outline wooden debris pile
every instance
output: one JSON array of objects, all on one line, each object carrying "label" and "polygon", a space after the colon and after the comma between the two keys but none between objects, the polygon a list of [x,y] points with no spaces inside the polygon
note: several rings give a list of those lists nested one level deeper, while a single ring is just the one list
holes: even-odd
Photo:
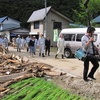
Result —
[{"label": "wooden debris pile", "polygon": [[4,55],[8,53],[9,51],[6,49],[0,44],[0,55]]},{"label": "wooden debris pile", "polygon": [[44,74],[49,75],[58,75],[62,74],[57,72],[52,71],[49,65],[36,62],[30,62],[28,58],[26,57],[15,56],[14,54],[10,55],[4,55],[0,56],[0,76],[9,75],[17,73],[26,72],[30,73],[34,73],[34,76],[38,77],[42,77]]},{"label": "wooden debris pile", "polygon": [[17,56],[13,54],[9,54],[11,55],[1,55],[0,58],[0,96],[2,96],[10,90],[6,87],[9,85],[13,83],[18,81],[18,80],[27,78],[32,77],[42,77],[46,75],[49,76],[55,76],[67,74],[62,72],[57,72],[51,69],[53,68],[53,67],[49,65],[42,63],[34,62],[30,62],[28,58],[27,57],[23,57]]}]

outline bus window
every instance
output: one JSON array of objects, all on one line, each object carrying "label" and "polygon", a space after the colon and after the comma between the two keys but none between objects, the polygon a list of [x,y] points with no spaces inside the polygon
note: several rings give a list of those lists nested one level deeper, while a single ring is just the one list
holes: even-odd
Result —
[{"label": "bus window", "polygon": [[81,41],[81,39],[84,34],[77,34],[76,41]]},{"label": "bus window", "polygon": [[63,34],[65,41],[75,41],[75,34]]}]

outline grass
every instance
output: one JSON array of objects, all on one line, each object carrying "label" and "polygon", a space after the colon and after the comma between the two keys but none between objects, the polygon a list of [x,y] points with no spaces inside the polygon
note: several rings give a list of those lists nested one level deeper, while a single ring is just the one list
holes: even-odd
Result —
[{"label": "grass", "polygon": [[57,47],[51,47],[50,50],[52,52],[57,52]]},{"label": "grass", "polygon": [[27,78],[29,79],[20,80],[19,82],[11,84],[9,87],[11,88],[10,92],[7,94],[5,98],[0,99],[1,100],[86,100],[77,95],[73,94],[72,94],[68,91],[67,90],[63,90],[63,89],[59,87],[55,84],[50,81],[47,81],[41,78]]}]

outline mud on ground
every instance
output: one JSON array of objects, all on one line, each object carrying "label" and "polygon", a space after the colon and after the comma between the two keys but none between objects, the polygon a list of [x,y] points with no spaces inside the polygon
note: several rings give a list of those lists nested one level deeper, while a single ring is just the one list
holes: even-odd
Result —
[{"label": "mud on ground", "polygon": [[82,78],[78,77],[69,76],[65,75],[61,76],[57,76],[52,78],[52,81],[56,84],[64,89],[66,89],[73,93],[77,94],[82,97],[89,97],[89,98],[85,100],[95,100],[93,99],[98,100],[100,100],[100,83],[97,83],[96,81],[89,79],[89,82],[85,82]]}]

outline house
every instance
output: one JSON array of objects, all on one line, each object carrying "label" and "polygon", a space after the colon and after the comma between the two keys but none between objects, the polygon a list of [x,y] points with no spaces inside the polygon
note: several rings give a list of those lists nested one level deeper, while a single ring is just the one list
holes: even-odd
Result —
[{"label": "house", "polygon": [[31,23],[30,29],[30,33],[28,34],[33,35],[34,35],[38,37],[40,35],[38,34],[43,34],[44,36],[45,37],[50,36],[51,40],[51,46],[56,46],[56,42],[53,41],[54,35],[53,29],[54,31],[54,29],[58,29],[58,33],[59,32],[64,28],[65,28],[70,24],[68,23],[72,23],[73,21],[64,15],[54,9],[50,6],[51,7],[44,8],[33,12],[31,16],[29,18],[27,22],[30,23]]},{"label": "house", "polygon": [[10,42],[12,40],[10,39],[14,36],[16,36],[20,34],[21,35],[29,35],[29,30],[25,29],[26,28],[21,28],[20,23],[21,25],[21,22],[11,18],[7,16],[0,18],[0,34],[2,37],[3,38],[4,38],[5,34]]}]

